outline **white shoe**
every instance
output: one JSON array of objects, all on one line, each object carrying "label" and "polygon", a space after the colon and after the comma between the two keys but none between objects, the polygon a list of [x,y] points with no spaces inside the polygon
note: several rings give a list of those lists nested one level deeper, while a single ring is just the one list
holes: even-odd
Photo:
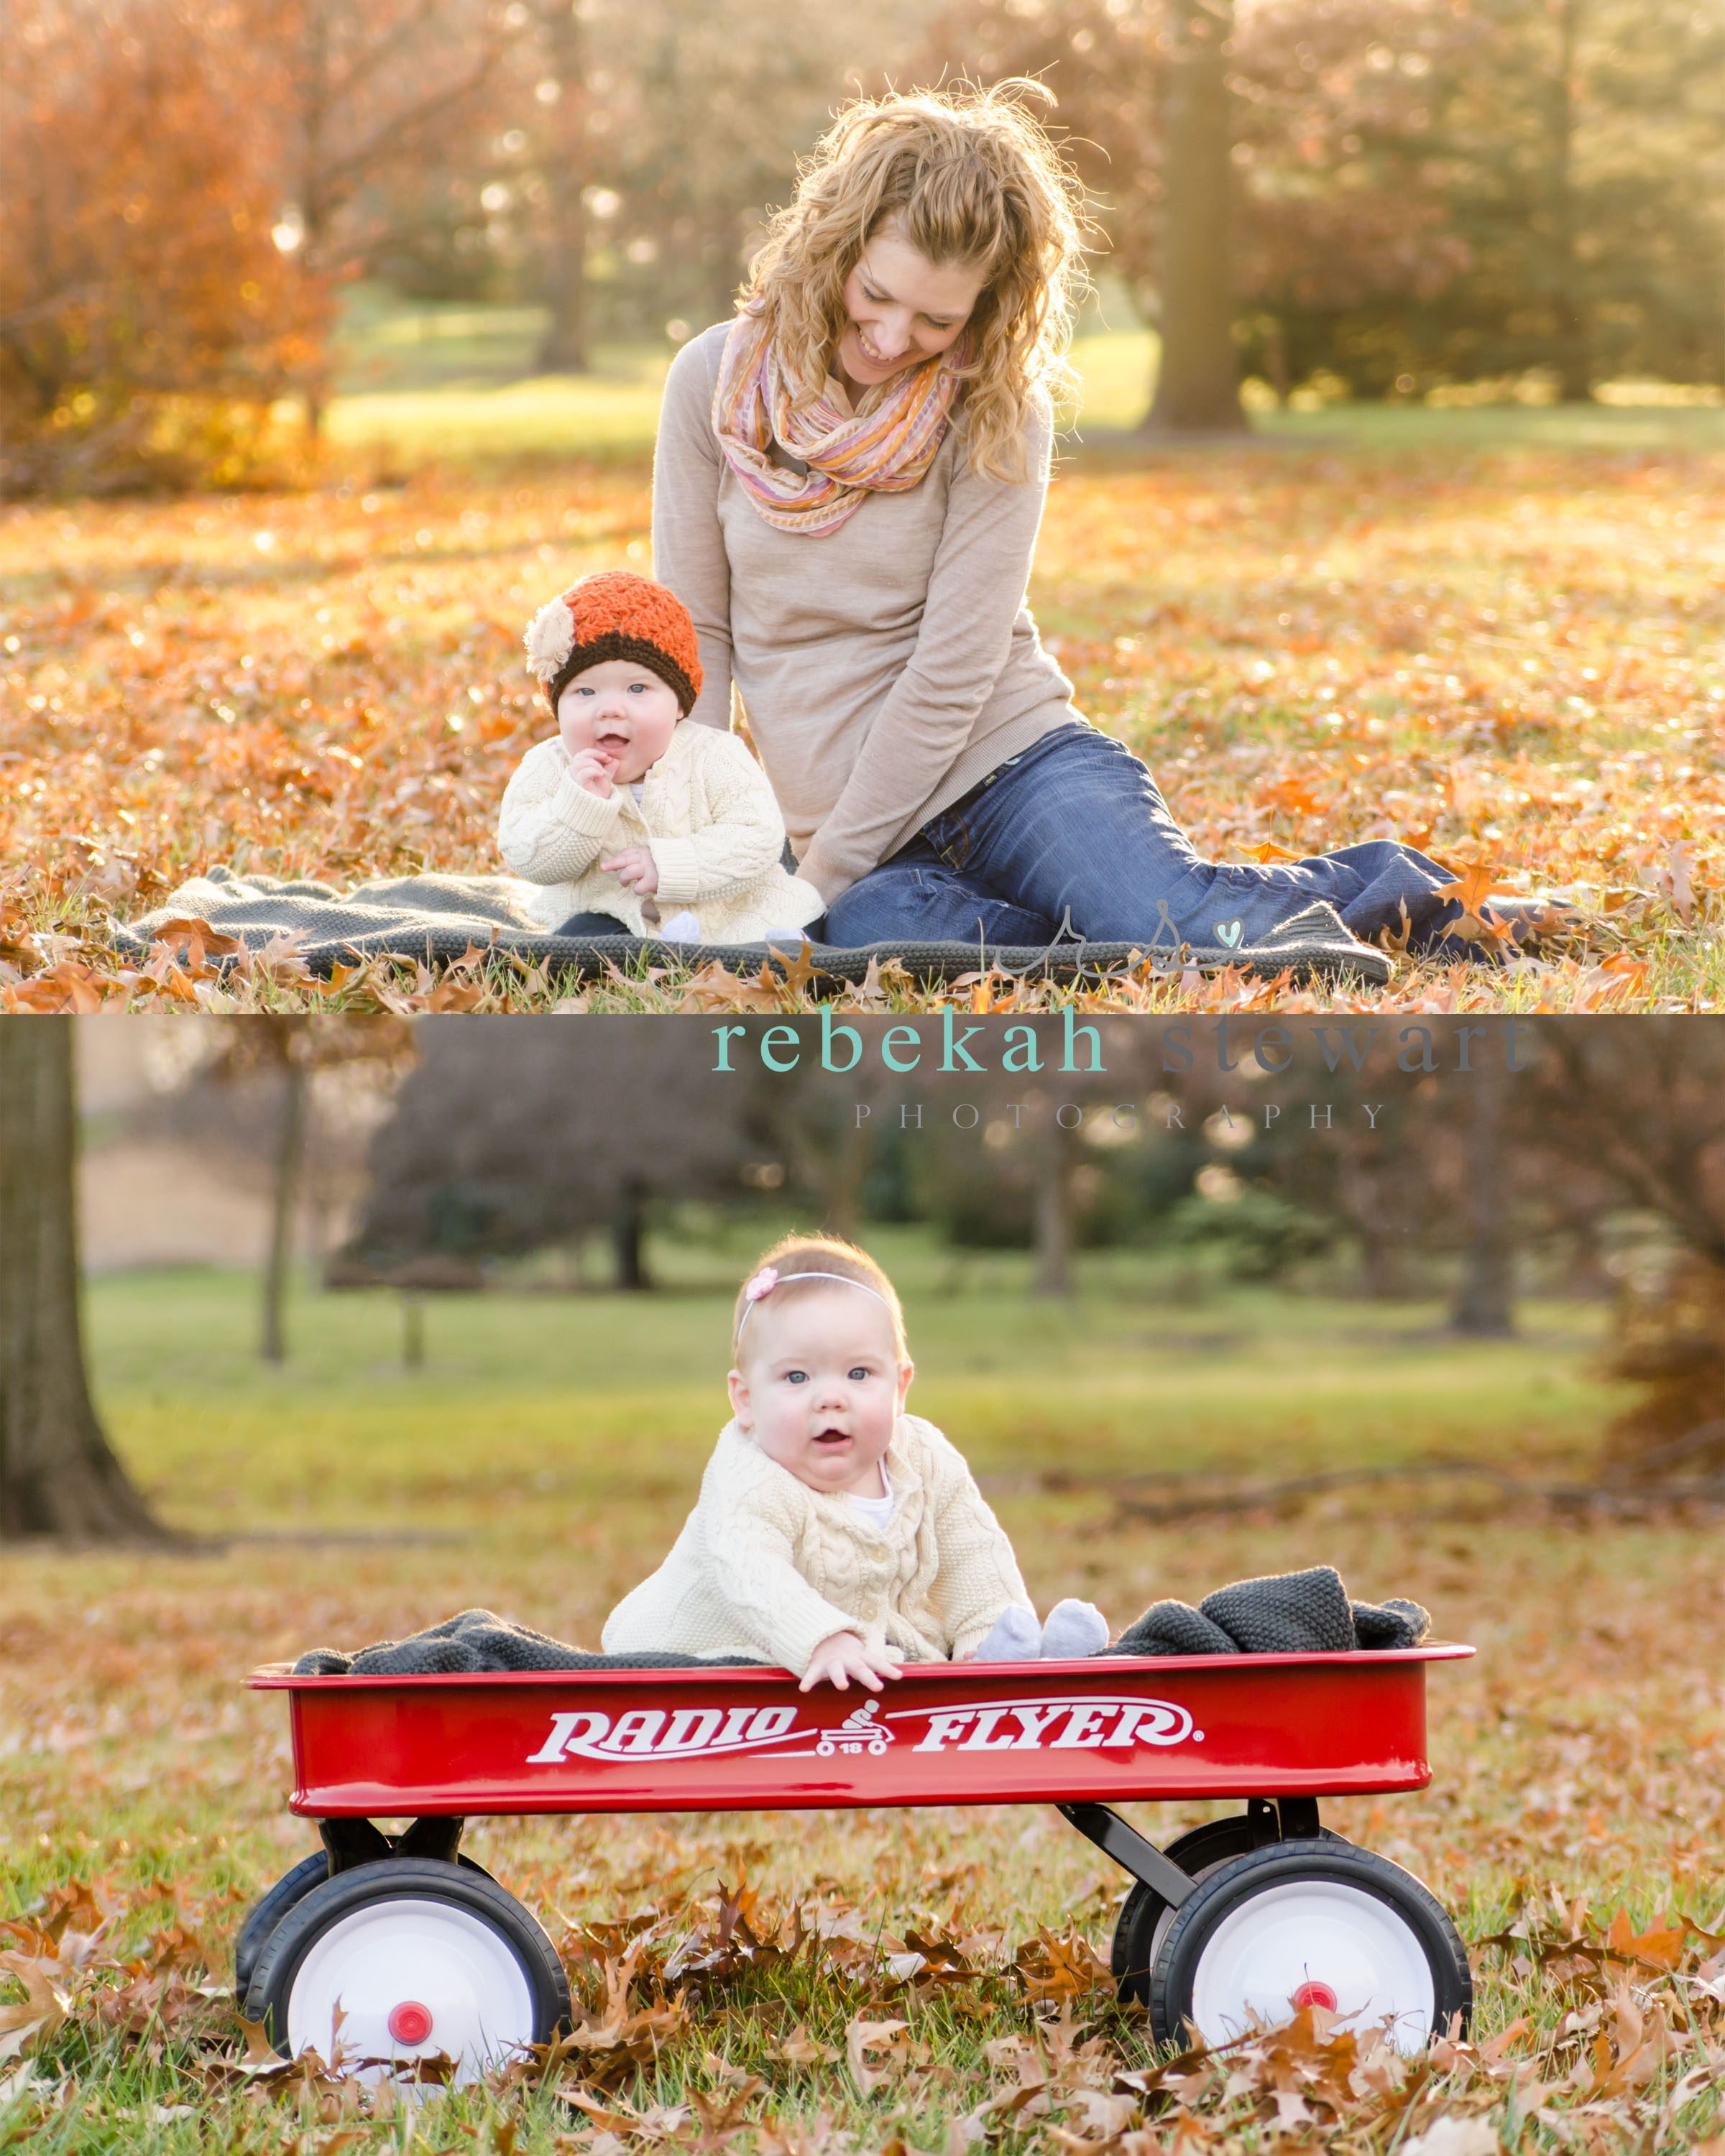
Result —
[{"label": "white shoe", "polygon": [[1019,1605],[1009,1605],[1001,1614],[972,1659],[983,1661],[1034,1661],[1041,1653],[1041,1633],[1034,1611]]},{"label": "white shoe", "polygon": [[1060,1600],[1050,1612],[1043,1627],[1040,1650],[1041,1658],[1064,1660],[1092,1656],[1108,1645],[1109,1630],[1106,1620],[1094,1604],[1070,1598]]}]

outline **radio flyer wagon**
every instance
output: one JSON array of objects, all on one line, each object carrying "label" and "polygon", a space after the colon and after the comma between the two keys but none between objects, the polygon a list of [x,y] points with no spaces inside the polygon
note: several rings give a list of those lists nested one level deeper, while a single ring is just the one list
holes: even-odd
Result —
[{"label": "radio flyer wagon", "polygon": [[[1440,1902],[1408,1871],[1320,1826],[1322,1797],[1409,1791],[1429,1784],[1424,1690],[1428,1664],[1471,1655],[1468,1646],[1427,1645],[1402,1650],[911,1665],[880,1695],[800,1691],[788,1671],[744,1666],[363,1676],[255,1672],[251,1686],[288,1693],[295,1776],[290,1810],[317,1823],[323,1846],[280,1879],[247,1916],[236,1950],[236,1999],[289,2054],[328,2046],[337,2005],[345,2052],[385,2062],[448,2055],[463,2078],[554,2034],[570,2015],[567,1979],[550,1938],[527,1909],[458,1849],[465,1820],[479,1815],[1050,1803],[1133,1878],[1113,1936],[1112,1969],[1122,1994],[1144,2002],[1156,2037],[1174,2041],[1192,2025],[1213,2043],[1315,2005],[1411,2052],[1471,2010],[1471,1978],[1464,1945]],[[1156,1847],[1109,1807],[1116,1800],[1245,1798],[1246,1806]],[[390,1835],[373,1822],[407,1818],[412,1825]]]}]

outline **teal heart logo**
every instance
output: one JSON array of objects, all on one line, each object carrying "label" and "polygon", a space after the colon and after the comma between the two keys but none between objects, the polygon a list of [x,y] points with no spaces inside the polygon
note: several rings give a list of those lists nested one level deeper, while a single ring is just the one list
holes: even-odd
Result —
[{"label": "teal heart logo", "polygon": [[1235,920],[1219,926],[1215,932],[1219,941],[1230,948],[1235,948],[1240,944],[1243,933],[1243,923],[1240,919]]}]

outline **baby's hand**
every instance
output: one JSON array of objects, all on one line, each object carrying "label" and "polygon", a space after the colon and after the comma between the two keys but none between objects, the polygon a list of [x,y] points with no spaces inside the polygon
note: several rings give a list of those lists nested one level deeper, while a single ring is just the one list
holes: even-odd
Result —
[{"label": "baby's hand", "polygon": [[819,1682],[830,1681],[840,1692],[847,1689],[850,1678],[855,1676],[861,1686],[879,1693],[883,1676],[896,1680],[901,1674],[897,1661],[885,1650],[873,1648],[855,1633],[845,1630],[829,1635],[815,1648],[798,1688],[806,1693]]},{"label": "baby's hand", "polygon": [[649,847],[630,847],[600,863],[603,870],[615,873],[626,888],[630,888],[644,898],[656,891],[659,881],[656,864]]},{"label": "baby's hand", "polygon": [[598,749],[588,748],[570,753],[569,767],[578,783],[586,791],[602,799],[611,798],[611,760]]}]

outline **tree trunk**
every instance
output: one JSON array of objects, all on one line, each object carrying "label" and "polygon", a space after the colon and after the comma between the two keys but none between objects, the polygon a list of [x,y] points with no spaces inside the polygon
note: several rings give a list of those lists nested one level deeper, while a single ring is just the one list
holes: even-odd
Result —
[{"label": "tree trunk", "polygon": [[1450,1319],[1452,1331],[1471,1337],[1506,1337],[1513,1332],[1513,1245],[1508,1183],[1509,1169],[1504,1141],[1504,1076],[1501,1068],[1487,1067],[1476,1074],[1466,1136],[1466,1204],[1470,1237],[1462,1279]]},{"label": "tree trunk", "polygon": [[1557,319],[1553,357],[1563,403],[1586,402],[1591,398],[1591,359],[1586,311],[1580,298],[1573,164],[1576,120],[1574,85],[1581,0],[1563,0],[1558,12],[1558,54],[1549,90],[1549,212],[1553,253],[1553,303]]},{"label": "tree trunk", "polygon": [[408,1290],[401,1297],[403,1324],[403,1364],[405,1368],[418,1369],[424,1365],[424,1296]]},{"label": "tree trunk", "polygon": [[1071,1292],[1070,1267],[1071,1227],[1067,1150],[1058,1132],[1053,1131],[1038,1137],[1035,1154],[1034,1223],[1036,1265],[1031,1292],[1039,1296],[1066,1296]]},{"label": "tree trunk", "polygon": [[1166,77],[1164,192],[1159,269],[1161,351],[1154,401],[1145,427],[1153,432],[1243,430],[1248,426],[1239,396],[1239,356],[1233,333],[1235,305],[1231,249],[1230,108],[1224,46],[1232,30],[1232,0],[1181,0],[1175,14],[1174,49]]},{"label": "tree trunk", "polygon": [[305,1066],[290,1057],[283,1064],[284,1088],[272,1195],[271,1234],[264,1279],[260,1353],[264,1360],[279,1364],[285,1359],[285,1306],[292,1252],[292,1233],[303,1150],[308,1078]]},{"label": "tree trunk", "polygon": [[871,1136],[866,1127],[857,1125],[854,1116],[851,1124],[841,1127],[824,1208],[823,1232],[844,1240],[853,1240],[856,1234],[863,1184],[872,1147]]},{"label": "tree trunk", "polygon": [[550,221],[544,284],[550,318],[536,359],[539,369],[550,372],[582,372],[588,367],[584,257],[587,234],[585,119],[581,23],[572,6],[553,6],[547,20],[550,72],[561,90],[551,127],[554,145],[547,175]]},{"label": "tree trunk", "polygon": [[637,1179],[630,1178],[619,1192],[612,1226],[617,1288],[630,1291],[648,1291],[653,1284],[645,1265],[644,1246],[645,1187]]},{"label": "tree trunk", "polygon": [[1404,1247],[1395,1236],[1370,1229],[1360,1229],[1358,1293],[1368,1300],[1399,1300],[1407,1294]]},{"label": "tree trunk", "polygon": [[0,1539],[49,1534],[75,1539],[167,1538],[107,1443],[90,1395],[82,1345],[74,1178],[75,1127],[72,1020],[61,1016],[0,1019]]}]

